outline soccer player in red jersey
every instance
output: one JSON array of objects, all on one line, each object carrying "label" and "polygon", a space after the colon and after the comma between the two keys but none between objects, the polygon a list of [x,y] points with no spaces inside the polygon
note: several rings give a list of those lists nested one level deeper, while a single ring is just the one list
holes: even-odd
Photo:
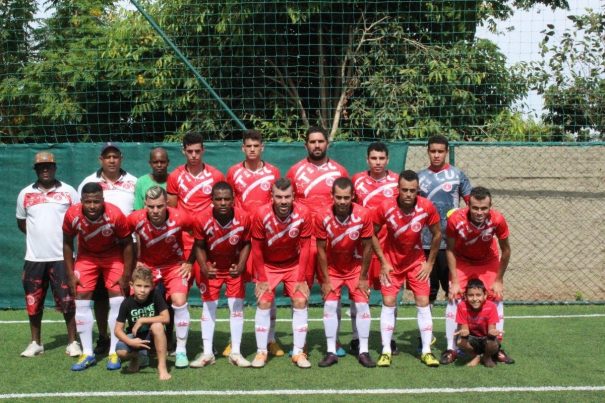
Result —
[{"label": "soccer player in red jersey", "polygon": [[[449,300],[446,310],[446,321],[455,320],[457,303],[470,278],[479,278],[485,285],[488,291],[488,298],[496,303],[498,309],[499,321],[496,327],[502,336],[504,320],[503,313],[503,277],[509,263],[511,253],[508,224],[501,213],[491,208],[492,204],[491,192],[484,187],[476,187],[471,190],[469,203],[469,207],[454,211],[448,219],[446,228],[447,246],[446,252],[450,271],[450,281]],[[509,364],[515,363],[501,348],[496,355],[497,361]]]},{"label": "soccer player in red jersey", "polygon": [[195,245],[196,256],[202,272],[203,308],[201,320],[201,327],[203,343],[203,352],[191,363],[190,367],[199,368],[216,363],[213,351],[213,340],[216,318],[216,312],[221,286],[225,285],[227,298],[230,311],[231,349],[228,362],[239,367],[249,367],[251,363],[241,355],[240,350],[244,320],[243,311],[245,292],[245,282],[243,275],[250,250],[250,241],[249,237],[250,221],[248,214],[239,208],[234,208],[234,199],[233,190],[227,182],[218,182],[212,188],[212,210],[207,211],[197,218],[194,228]]},{"label": "soccer player in red jersey", "polygon": [[[129,282],[134,258],[132,237],[127,220],[119,208],[109,203],[104,203],[103,190],[100,184],[92,182],[82,186],[81,203],[71,206],[66,212],[63,223],[63,253],[70,286],[76,298],[76,325],[81,341],[83,352],[78,361],[71,369],[75,371],[85,370],[96,363],[92,345],[93,317],[91,307],[91,297],[100,273],[102,273],[109,297],[109,328],[113,330],[121,303],[129,292]],[[115,350],[118,339],[112,331],[107,367],[110,370],[120,369],[121,365]],[[77,236],[78,254],[74,263],[74,240]]]},{"label": "soccer player in red jersey", "polygon": [[172,207],[168,207],[166,191],[158,185],[154,185],[145,192],[145,208],[134,212],[128,216],[129,227],[139,238],[140,252],[137,266],[147,267],[152,270],[155,285],[162,284],[166,300],[170,300],[174,314],[174,321],[176,325],[176,354],[175,367],[180,368],[185,368],[189,366],[186,349],[190,320],[190,315],[187,304],[189,288],[189,281],[195,256],[189,256],[185,253],[182,240],[182,233],[193,230],[193,219],[184,212]]},{"label": "soccer player in red jersey", "polygon": [[[260,206],[271,202],[271,190],[273,183],[281,176],[278,168],[262,159],[264,145],[261,133],[254,130],[249,130],[243,133],[242,150],[245,156],[245,160],[230,167],[227,173],[227,181],[233,189],[235,198],[235,207],[242,209],[252,216]],[[274,300],[271,309],[271,324],[269,334],[269,353],[275,356],[283,356],[284,352],[276,340],[275,333],[276,305]],[[248,259],[246,268],[245,279],[253,279],[252,266],[252,259]],[[228,345],[222,355],[229,356],[232,346]]]},{"label": "soccer player in red jersey", "polygon": [[[385,200],[375,212],[374,221],[377,235],[382,227],[386,227],[387,237],[384,247],[384,253],[378,248],[377,254],[382,264],[381,275],[381,292],[383,299],[381,314],[381,334],[383,350],[378,362],[380,367],[388,367],[391,363],[391,343],[394,326],[394,312],[398,293],[404,284],[413,292],[417,309],[417,321],[422,343],[421,361],[429,367],[439,367],[439,362],[431,352],[432,329],[433,325],[429,300],[430,286],[429,277],[438,251],[441,238],[439,215],[433,204],[428,200],[418,195],[418,176],[414,171],[406,170],[399,175],[397,198]],[[433,236],[428,261],[423,252],[421,240],[421,232],[424,227],[428,227]]]},{"label": "soccer player in red jersey", "polygon": [[292,299],[293,315],[292,324],[293,336],[292,362],[300,368],[312,367],[303,350],[306,342],[308,313],[307,306],[309,288],[305,280],[305,275],[310,249],[310,240],[313,226],[311,215],[307,208],[294,201],[293,188],[289,179],[281,178],[274,183],[272,190],[272,203],[262,206],[253,218],[251,234],[252,240],[252,256],[256,281],[255,294],[258,302],[255,319],[255,330],[257,346],[257,352],[251,367],[260,368],[265,366],[267,359],[268,332],[270,324],[270,308],[274,297],[274,290],[281,281],[284,285],[287,295]]},{"label": "soccer player in red jersey", "polygon": [[353,203],[353,184],[349,178],[341,177],[333,181],[332,190],[333,203],[328,208],[315,216],[315,233],[317,241],[318,262],[322,275],[322,292],[324,299],[324,324],[327,343],[327,353],[323,360],[319,362],[319,367],[327,367],[337,363],[336,346],[338,327],[337,309],[343,287],[347,287],[351,298],[356,306],[356,321],[359,337],[359,350],[358,361],[365,367],[371,368],[377,366],[369,355],[368,344],[371,320],[369,305],[369,284],[367,275],[372,254],[372,245],[373,231],[370,211]]},{"label": "soccer player in red jersey", "polygon": [[[397,187],[398,175],[388,169],[389,157],[389,151],[386,144],[379,142],[369,144],[367,151],[367,159],[368,169],[357,173],[353,176],[352,181],[354,186],[356,202],[372,211],[376,210],[384,200],[396,198],[398,193]],[[379,281],[381,264],[375,255],[373,254],[368,275],[371,287],[380,290],[380,283]],[[351,319],[353,324],[353,333],[350,348],[351,354],[358,355],[359,344],[354,319],[355,315],[351,315]],[[383,249],[386,238],[386,229],[383,229],[378,235],[378,240]],[[391,340],[391,350],[394,356],[399,353],[395,341]],[[397,317],[397,312],[395,308],[394,316]]]},{"label": "soccer player in red jersey", "polygon": [[496,365],[492,357],[498,353],[499,349],[499,344],[497,338],[499,333],[495,326],[499,321],[496,305],[491,301],[487,299],[487,291],[485,286],[481,280],[477,279],[471,279],[467,284],[464,300],[459,303],[457,308],[456,321],[458,325],[458,329],[455,334],[459,336],[457,345],[472,359],[467,364],[467,366],[475,366],[481,362],[487,367],[493,367]]}]

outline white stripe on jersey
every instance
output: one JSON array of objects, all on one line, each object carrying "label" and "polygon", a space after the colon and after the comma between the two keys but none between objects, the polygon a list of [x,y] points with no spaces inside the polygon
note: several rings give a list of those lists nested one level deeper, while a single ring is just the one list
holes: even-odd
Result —
[{"label": "white stripe on jersey", "polygon": [[209,249],[212,250],[218,245],[227,239],[236,234],[243,231],[245,229],[244,228],[240,226],[219,238],[218,238],[209,245]]},{"label": "white stripe on jersey", "polygon": [[[451,180],[449,181],[443,182],[441,183],[437,186],[428,194],[426,198],[430,200],[432,200],[433,196],[442,189],[444,185],[448,184],[452,185],[452,187],[458,184],[460,182],[457,180]],[[458,195],[453,195],[456,196]]]},{"label": "white stripe on jersey", "polygon": [[195,186],[189,191],[188,191],[186,195],[183,199],[183,202],[186,203],[188,202],[189,198],[193,196],[195,192],[196,192],[201,188],[212,183],[213,179],[212,177],[211,177],[206,180],[202,182],[199,183]]},{"label": "white stripe on jersey", "polygon": [[419,221],[428,216],[428,213],[424,212],[425,213],[420,214],[412,219],[409,223],[398,229],[393,235],[393,237],[397,237],[402,233],[406,231],[409,227]]},{"label": "white stripe on jersey", "polygon": [[110,223],[108,223],[98,228],[94,231],[87,235],[87,236],[83,239],[87,241],[94,237],[100,232],[106,229],[112,229],[113,225]]},{"label": "white stripe on jersey", "polygon": [[273,236],[267,240],[267,245],[270,246],[275,242],[284,236],[285,233],[289,232],[289,231],[292,227],[297,225],[304,221],[301,219],[299,219],[292,222],[283,230]]},{"label": "white stripe on jersey", "polygon": [[172,229],[155,238],[151,239],[150,241],[146,243],[146,246],[149,247],[155,244],[181,230],[181,227],[176,227]]},{"label": "white stripe on jersey", "polygon": [[244,193],[242,195],[242,201],[245,201],[249,193],[265,181],[270,180],[274,180],[276,176],[272,175],[268,175],[258,179],[248,186]]},{"label": "white stripe on jersey", "polygon": [[313,188],[321,182],[326,180],[328,178],[332,177],[337,178],[341,176],[341,172],[328,172],[316,178],[308,184],[304,192],[304,196],[307,197]]},{"label": "white stripe on jersey", "polygon": [[393,182],[394,183],[389,183],[381,186],[373,191],[367,194],[363,201],[363,206],[365,207],[368,202],[375,196],[383,191],[388,188],[395,188],[399,185],[398,184]]},{"label": "white stripe on jersey", "polygon": [[339,242],[346,236],[353,232],[360,230],[363,226],[363,224],[359,224],[354,226],[347,228],[344,233],[341,234],[330,242],[330,245],[333,246]]}]

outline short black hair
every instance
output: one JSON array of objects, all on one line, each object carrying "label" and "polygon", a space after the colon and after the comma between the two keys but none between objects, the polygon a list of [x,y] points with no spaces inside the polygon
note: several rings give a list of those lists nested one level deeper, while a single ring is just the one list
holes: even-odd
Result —
[{"label": "short black hair", "polygon": [[340,177],[336,179],[335,179],[332,185],[332,194],[334,194],[337,187],[344,190],[350,188],[352,193],[353,193],[353,184],[350,178],[346,177]]},{"label": "short black hair", "polygon": [[233,198],[233,189],[230,184],[225,181],[220,181],[216,183],[215,183],[212,188],[212,197],[214,197],[216,191],[226,190],[230,192],[230,193]]},{"label": "short black hair", "polygon": [[273,185],[276,189],[284,191],[288,189],[293,186],[292,185],[291,181],[287,178],[282,177],[278,179],[277,179]]},{"label": "short black hair", "polygon": [[98,182],[87,182],[82,188],[81,193],[82,195],[87,194],[99,193],[103,193],[103,190],[101,186]]},{"label": "short black hair", "polygon": [[403,170],[399,175],[398,184],[401,180],[412,181],[419,181],[419,179],[418,175],[415,171],[411,170]]},{"label": "short black hair", "polygon": [[183,140],[183,148],[185,148],[190,145],[197,144],[201,144],[203,148],[203,138],[201,134],[196,132],[189,132],[184,135]]},{"label": "short black hair", "polygon": [[309,140],[310,134],[315,133],[321,133],[326,141],[328,141],[328,134],[326,130],[321,127],[317,126],[312,126],[307,129],[307,130],[305,134],[305,142],[306,144]]},{"label": "short black hair", "polygon": [[486,294],[487,290],[484,283],[480,279],[476,278],[473,278],[468,281],[465,291],[465,294],[469,292],[467,291],[473,288],[481,289]]},{"label": "short black hair", "polygon": [[369,145],[367,149],[367,156],[369,156],[371,151],[381,152],[385,152],[387,157],[389,156],[389,152],[387,147],[385,143],[379,142],[374,142]]},{"label": "short black hair", "polygon": [[259,131],[253,130],[247,130],[243,133],[242,140],[243,144],[248,139],[258,141],[263,144],[263,139],[262,135]]},{"label": "short black hair", "polygon": [[492,196],[490,192],[487,188],[481,186],[477,186],[473,188],[472,189],[470,193],[470,198],[473,198],[477,200],[483,200],[487,198],[491,199],[492,201]]},{"label": "short black hair", "polygon": [[448,140],[445,136],[441,135],[436,135],[429,137],[427,147],[428,149],[433,144],[441,144],[445,145],[445,149],[448,150],[449,148],[449,142]]}]

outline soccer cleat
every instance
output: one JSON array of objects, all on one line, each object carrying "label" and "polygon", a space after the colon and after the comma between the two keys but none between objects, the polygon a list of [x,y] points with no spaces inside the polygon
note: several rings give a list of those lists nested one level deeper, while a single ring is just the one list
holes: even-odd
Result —
[{"label": "soccer cleat", "polygon": [[351,355],[358,356],[359,354],[359,339],[352,339],[349,346],[349,352]]},{"label": "soccer cleat", "polygon": [[[303,348],[303,352],[308,356],[308,351],[306,343]],[[291,348],[288,353],[288,356],[291,357],[293,356],[293,351]]]},{"label": "soccer cleat", "polygon": [[222,353],[222,356],[225,357],[229,357],[231,353],[231,342],[229,342],[225,347]]},{"label": "soccer cleat", "polygon": [[376,362],[372,360],[372,359],[368,352],[365,352],[358,355],[358,362],[363,366],[367,368],[372,368],[376,367]]},{"label": "soccer cleat", "polygon": [[448,365],[455,362],[457,358],[458,354],[455,350],[447,350],[443,352],[442,353],[439,362],[443,365]]},{"label": "soccer cleat", "polygon": [[285,355],[285,353],[277,341],[272,341],[268,343],[267,349],[269,353],[273,356],[277,357],[281,357]]},{"label": "soccer cleat", "polygon": [[231,364],[241,368],[247,368],[251,366],[251,363],[240,354],[236,353],[231,353],[228,358],[229,358],[229,361]]},{"label": "soccer cleat", "polygon": [[[422,344],[421,337],[418,337],[418,343],[417,352],[418,354],[422,354]],[[432,336],[431,342],[430,345],[433,346],[436,342],[437,341],[435,336]]]},{"label": "soccer cleat", "polygon": [[307,360],[307,355],[304,353],[299,353],[291,358],[292,362],[300,368],[306,369],[311,367],[312,366],[308,359]]},{"label": "soccer cleat", "polygon": [[515,360],[506,354],[504,350],[500,349],[493,357],[494,361],[501,363],[508,364],[514,364]]},{"label": "soccer cleat", "polygon": [[421,355],[421,362],[430,367],[437,367],[439,366],[439,362],[432,353],[426,353]]},{"label": "soccer cleat", "polygon": [[107,358],[107,362],[106,366],[107,370],[117,370],[121,369],[121,363],[120,359],[117,354],[118,353],[111,353],[113,354],[109,354]]},{"label": "soccer cleat", "polygon": [[338,357],[335,353],[328,352],[324,357],[318,364],[318,366],[323,368],[332,366],[333,365],[338,363]]},{"label": "soccer cleat", "polygon": [[76,341],[71,342],[66,348],[65,353],[66,354],[71,357],[78,357],[82,354],[82,350],[79,343]]},{"label": "soccer cleat", "polygon": [[257,353],[254,359],[251,363],[251,367],[256,368],[262,368],[266,365],[267,359],[267,352],[257,352]]},{"label": "soccer cleat", "polygon": [[207,366],[212,365],[215,363],[215,358],[214,354],[206,354],[200,353],[190,364],[189,362],[189,366],[193,368],[202,368]]},{"label": "soccer cleat", "polygon": [[150,362],[149,355],[144,353],[143,351],[139,351],[138,354],[139,364],[139,368],[144,368],[148,367]]},{"label": "soccer cleat", "polygon": [[96,345],[93,351],[95,355],[100,355],[107,354],[109,350],[110,346],[110,340],[108,337],[104,337],[100,336],[97,340]]},{"label": "soccer cleat", "polygon": [[82,354],[79,358],[77,362],[71,366],[71,370],[74,371],[82,371],[96,364],[96,359],[94,355],[90,355]]},{"label": "soccer cleat", "polygon": [[391,354],[395,356],[400,354],[400,350],[399,350],[395,341],[396,340],[391,340],[390,344],[391,348]]},{"label": "soccer cleat", "polygon": [[337,343],[336,348],[336,355],[339,357],[345,357],[347,353],[346,352],[340,343]]},{"label": "soccer cleat", "polygon": [[27,357],[30,358],[44,353],[44,349],[43,345],[39,345],[36,341],[32,341],[27,347],[20,355],[23,357]]},{"label": "soccer cleat", "polygon": [[392,362],[392,357],[391,353],[385,353],[381,354],[378,360],[376,365],[379,367],[390,367],[390,366]]}]

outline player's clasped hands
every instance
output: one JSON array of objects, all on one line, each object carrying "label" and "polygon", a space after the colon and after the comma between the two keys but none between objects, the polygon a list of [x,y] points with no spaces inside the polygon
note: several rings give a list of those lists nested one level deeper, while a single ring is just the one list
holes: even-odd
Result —
[{"label": "player's clasped hands", "polygon": [[217,269],[216,268],[216,263],[214,262],[207,262],[206,265],[205,269],[206,273],[203,274],[205,274],[207,278],[211,279],[216,278]]},{"label": "player's clasped hands", "polygon": [[245,266],[235,265],[237,264],[232,264],[229,269],[229,275],[233,278],[235,278],[241,275],[243,271],[244,267]]}]

